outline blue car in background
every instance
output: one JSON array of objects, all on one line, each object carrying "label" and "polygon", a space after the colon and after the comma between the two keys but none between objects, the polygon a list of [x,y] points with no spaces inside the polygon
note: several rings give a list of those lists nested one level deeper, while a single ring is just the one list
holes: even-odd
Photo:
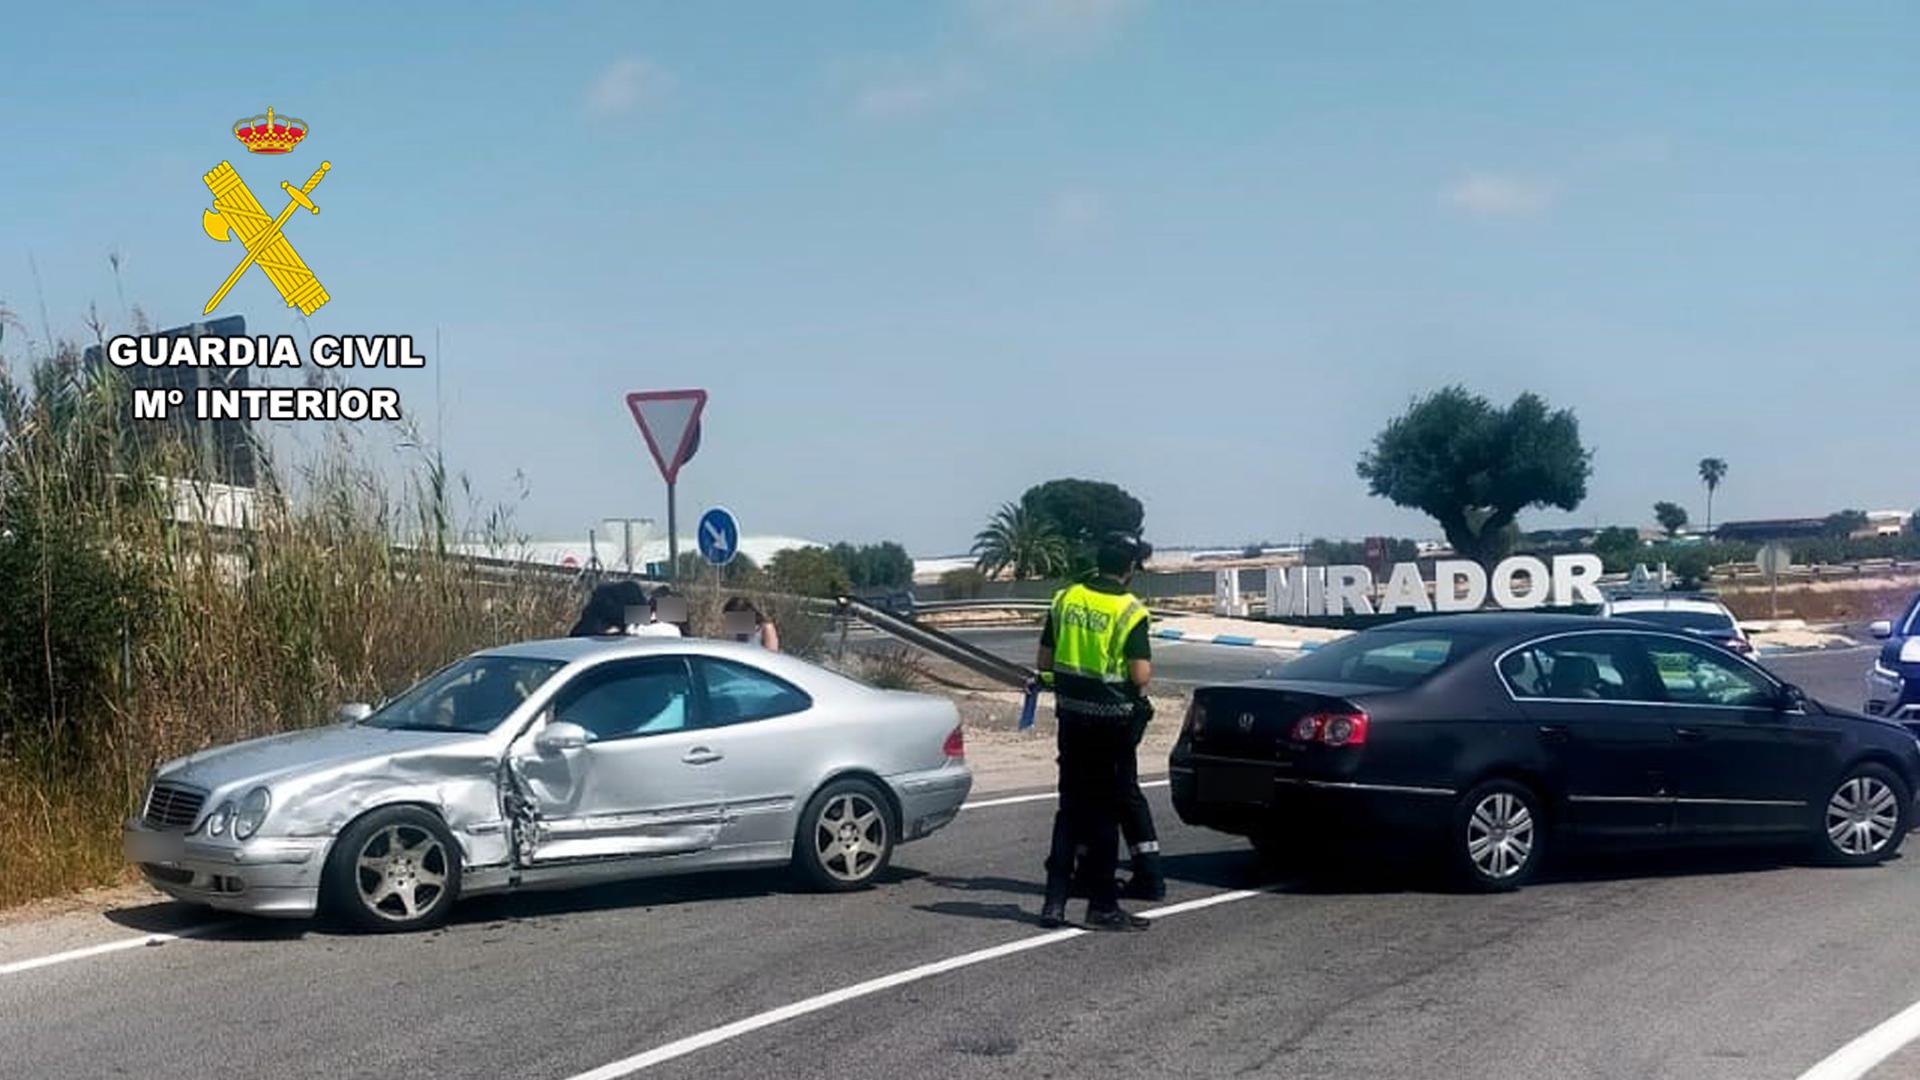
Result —
[{"label": "blue car in background", "polygon": [[1866,713],[1902,722],[1920,734],[1920,595],[1915,595],[1901,615],[1894,620],[1874,622],[1869,628],[1873,636],[1886,641],[1868,674]]}]

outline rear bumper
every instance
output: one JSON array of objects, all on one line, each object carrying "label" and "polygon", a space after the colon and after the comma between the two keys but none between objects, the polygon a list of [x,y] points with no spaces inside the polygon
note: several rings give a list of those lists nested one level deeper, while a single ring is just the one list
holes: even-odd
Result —
[{"label": "rear bumper", "polygon": [[1189,760],[1170,764],[1170,792],[1177,815],[1187,824],[1248,836],[1261,832],[1301,833],[1304,837],[1330,828],[1396,837],[1444,831],[1457,792],[1448,788],[1274,775],[1257,789],[1240,793],[1243,797],[1222,799],[1203,795],[1210,772],[1249,767],[1250,763]]},{"label": "rear bumper", "polygon": [[330,838],[260,838],[244,843],[213,844],[182,835],[151,830],[136,818],[123,826],[123,852],[153,887],[177,899],[246,914],[294,918],[311,916],[317,911],[320,881]]},{"label": "rear bumper", "polygon": [[902,842],[922,838],[951,822],[957,815],[971,790],[972,773],[963,761],[955,761],[937,769],[892,776],[888,781],[900,808]]}]

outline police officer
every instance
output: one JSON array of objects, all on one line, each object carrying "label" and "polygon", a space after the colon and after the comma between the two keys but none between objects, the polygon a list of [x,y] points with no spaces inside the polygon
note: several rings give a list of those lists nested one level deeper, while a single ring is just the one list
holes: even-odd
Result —
[{"label": "police officer", "polygon": [[1132,873],[1122,894],[1125,898],[1159,902],[1165,898],[1166,890],[1159,845],[1150,806],[1139,784],[1137,751],[1153,715],[1152,705],[1142,693],[1131,720],[1131,747],[1122,762],[1123,802],[1120,821],[1122,837],[1130,852]]},{"label": "police officer", "polygon": [[1135,536],[1117,535],[1101,539],[1096,551],[1096,574],[1088,581],[1065,589],[1055,595],[1041,638],[1037,667],[1054,688],[1058,735],[1059,801],[1046,868],[1048,881],[1040,919],[1045,926],[1063,925],[1067,895],[1077,870],[1089,889],[1087,926],[1101,930],[1135,931],[1147,929],[1149,921],[1120,909],[1114,870],[1120,820],[1133,787],[1134,724],[1144,710],[1151,665],[1146,606],[1127,591],[1126,582],[1151,550]]}]

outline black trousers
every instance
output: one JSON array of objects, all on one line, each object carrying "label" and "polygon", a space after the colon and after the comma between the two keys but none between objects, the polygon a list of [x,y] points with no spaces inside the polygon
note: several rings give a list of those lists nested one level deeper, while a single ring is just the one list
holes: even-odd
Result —
[{"label": "black trousers", "polygon": [[1089,910],[1104,911],[1117,907],[1116,852],[1120,822],[1131,785],[1127,778],[1136,772],[1129,764],[1133,757],[1132,726],[1126,719],[1088,717],[1065,713],[1058,715],[1059,803],[1055,818],[1050,851],[1046,863],[1050,889],[1063,890],[1074,875],[1076,859],[1090,889]]},{"label": "black trousers", "polygon": [[[1121,830],[1130,853],[1137,856],[1144,853],[1158,851],[1157,836],[1149,803],[1139,785],[1137,751],[1148,725],[1148,718],[1135,718],[1129,722],[1131,729],[1131,745],[1124,759],[1122,779],[1125,790],[1120,822]],[[1142,845],[1151,845],[1142,850]]]}]

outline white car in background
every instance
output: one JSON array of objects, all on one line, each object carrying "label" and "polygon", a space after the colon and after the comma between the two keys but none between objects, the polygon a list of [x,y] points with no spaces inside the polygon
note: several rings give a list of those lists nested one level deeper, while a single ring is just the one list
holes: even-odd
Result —
[{"label": "white car in background", "polygon": [[1730,611],[1719,601],[1696,594],[1623,595],[1610,598],[1602,605],[1602,617],[1629,619],[1702,638],[1742,655],[1752,656],[1753,646]]}]

